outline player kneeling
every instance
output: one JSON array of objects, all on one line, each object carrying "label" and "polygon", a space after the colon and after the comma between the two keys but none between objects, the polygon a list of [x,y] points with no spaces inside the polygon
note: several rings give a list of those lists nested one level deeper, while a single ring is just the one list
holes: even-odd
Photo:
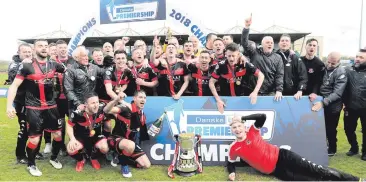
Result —
[{"label": "player kneeling", "polygon": [[[138,168],[149,168],[151,164],[147,156],[140,146],[141,142],[149,139],[147,132],[146,121],[146,117],[143,112],[143,109],[146,102],[146,95],[144,91],[137,91],[134,95],[133,100],[130,104],[124,101],[121,101],[121,95],[112,101],[105,108],[103,112],[116,115],[116,122],[114,128],[113,128],[111,137],[109,137],[108,142],[110,148],[115,150],[119,155],[119,161],[121,165],[121,169],[123,177],[133,177],[129,170],[128,165],[132,165]],[[112,107],[111,103],[115,105],[118,104],[119,100],[123,103],[115,107]],[[157,133],[159,131],[154,131]]]},{"label": "player kneeling", "polygon": [[93,94],[88,94],[85,98],[85,109],[81,110],[76,110],[71,113],[70,118],[67,125],[67,133],[70,139],[70,140],[67,146],[67,151],[72,158],[76,159],[77,162],[76,167],[76,171],[80,172],[84,169],[85,160],[83,154],[83,152],[90,156],[91,162],[92,167],[96,169],[100,169],[100,164],[97,159],[102,153],[105,154],[109,151],[107,140],[102,134],[101,127],[103,125],[103,121],[106,121],[106,115],[103,111],[105,104],[100,104],[97,94],[91,93]]}]

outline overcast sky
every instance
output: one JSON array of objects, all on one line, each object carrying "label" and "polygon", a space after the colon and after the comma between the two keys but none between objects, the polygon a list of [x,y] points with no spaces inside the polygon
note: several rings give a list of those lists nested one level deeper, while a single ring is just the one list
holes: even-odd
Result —
[{"label": "overcast sky", "polygon": [[[232,27],[238,24],[243,25],[245,19],[252,11],[253,15],[253,21],[252,28],[261,31],[275,24],[300,31],[309,32],[317,36],[324,36],[324,57],[331,51],[339,51],[345,55],[353,55],[357,52],[359,44],[359,37],[361,10],[361,0],[335,0],[331,1],[319,0],[228,0],[221,1],[205,0],[167,0],[167,4],[178,6],[182,10],[200,20],[204,26],[219,32],[223,32]],[[17,47],[16,40],[20,38],[29,38],[57,30],[61,27],[63,30],[73,34],[92,16],[99,16],[99,0],[15,0],[11,1],[0,1],[0,20],[1,25],[0,38],[0,60],[9,60],[16,51]],[[144,22],[130,23],[130,27],[143,34],[163,26],[163,21],[152,21],[150,22]],[[127,24],[100,25],[97,29],[108,34],[127,27]],[[365,11],[363,20],[364,26],[363,32],[366,32],[366,15]],[[366,33],[363,37],[363,46],[366,46]],[[182,30],[177,27],[172,29]],[[168,21],[166,25],[171,25]],[[363,6],[366,7],[366,1]]]}]

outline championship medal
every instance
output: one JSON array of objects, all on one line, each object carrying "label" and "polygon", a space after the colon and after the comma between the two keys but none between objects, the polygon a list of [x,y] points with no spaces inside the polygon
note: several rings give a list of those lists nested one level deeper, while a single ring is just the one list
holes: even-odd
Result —
[{"label": "championship medal", "polygon": [[237,80],[236,83],[238,85],[242,84],[241,83],[240,80]]},{"label": "championship medal", "polygon": [[90,137],[94,136],[95,134],[95,130],[94,129],[90,131]]}]

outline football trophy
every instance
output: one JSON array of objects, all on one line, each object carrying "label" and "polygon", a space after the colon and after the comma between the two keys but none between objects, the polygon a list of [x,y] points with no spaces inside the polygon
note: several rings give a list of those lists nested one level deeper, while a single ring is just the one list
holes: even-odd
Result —
[{"label": "football trophy", "polygon": [[174,136],[176,141],[175,150],[173,160],[171,164],[168,169],[168,176],[174,179],[174,172],[181,176],[187,177],[192,176],[198,173],[202,173],[203,169],[202,165],[201,144],[201,136],[193,133],[183,133]]}]

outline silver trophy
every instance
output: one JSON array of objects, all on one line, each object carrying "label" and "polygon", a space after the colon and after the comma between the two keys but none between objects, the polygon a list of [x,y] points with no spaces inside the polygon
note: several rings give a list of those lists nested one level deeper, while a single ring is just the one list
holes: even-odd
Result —
[{"label": "silver trophy", "polygon": [[202,165],[201,144],[201,139],[200,135],[196,135],[193,133],[182,133],[178,135],[173,136],[176,138],[176,141],[174,157],[172,163],[168,169],[168,176],[172,178],[174,178],[174,172],[181,176],[187,177],[192,176],[198,173],[202,173],[203,169]]}]

